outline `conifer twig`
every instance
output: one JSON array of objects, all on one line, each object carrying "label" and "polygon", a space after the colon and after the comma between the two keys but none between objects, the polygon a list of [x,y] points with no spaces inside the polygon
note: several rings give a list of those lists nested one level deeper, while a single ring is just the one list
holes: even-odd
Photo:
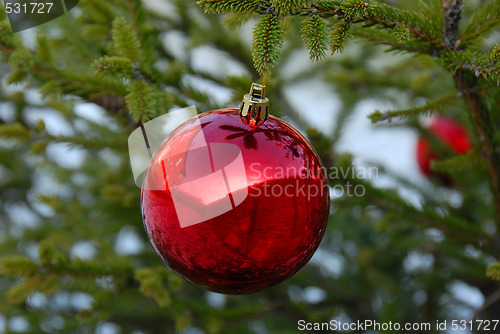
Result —
[{"label": "conifer twig", "polygon": [[498,150],[494,143],[495,130],[487,112],[487,108],[481,98],[475,87],[477,79],[473,74],[465,70],[459,70],[454,74],[454,79],[459,89],[463,94],[465,100],[472,117],[478,136],[482,150],[482,154],[485,160],[489,176],[490,186],[493,196],[494,205],[497,213],[496,218],[498,227],[500,224],[500,150]]},{"label": "conifer twig", "polygon": [[[497,226],[500,226],[500,172],[500,150],[497,149],[494,143],[495,129],[489,117],[487,105],[485,105],[475,87],[477,83],[477,77],[469,71],[462,69],[458,69],[454,74],[454,79],[458,88],[463,95],[474,122],[482,150],[482,153],[485,159],[489,176],[490,187],[493,195],[494,205],[497,213],[496,218]],[[447,42],[453,42],[453,48],[455,47],[455,43],[458,31],[459,22],[461,17],[462,1],[458,0],[450,0],[447,7],[444,10],[445,23],[444,30]]]}]

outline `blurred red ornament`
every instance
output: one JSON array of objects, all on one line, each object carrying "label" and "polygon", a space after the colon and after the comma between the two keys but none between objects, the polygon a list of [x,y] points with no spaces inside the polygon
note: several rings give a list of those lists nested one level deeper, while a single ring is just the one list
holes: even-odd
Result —
[{"label": "blurred red ornament", "polygon": [[[468,133],[464,126],[447,116],[440,115],[435,117],[427,128],[432,133],[445,145],[449,148],[456,154],[463,154],[469,152],[472,148]],[[431,168],[431,161],[439,158],[438,154],[433,150],[428,140],[421,136],[418,140],[416,153],[417,161],[421,171],[428,176],[433,175]]]},{"label": "blurred red ornament", "polygon": [[143,219],[150,240],[157,252],[171,269],[189,281],[211,291],[229,294],[240,294],[256,292],[283,281],[294,274],[309,261],[321,241],[327,224],[329,211],[329,195],[324,168],[319,157],[304,137],[290,125],[272,116],[259,124],[244,120],[237,109],[222,109],[205,113],[184,123],[168,136],[153,156],[143,183],[141,200]]}]

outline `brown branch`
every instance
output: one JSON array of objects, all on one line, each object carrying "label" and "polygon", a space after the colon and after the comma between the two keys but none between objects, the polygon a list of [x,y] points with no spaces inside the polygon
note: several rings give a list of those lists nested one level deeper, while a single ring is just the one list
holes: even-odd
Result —
[{"label": "brown branch", "polygon": [[[500,225],[500,152],[495,145],[494,141],[495,133],[495,129],[489,116],[488,109],[482,100],[480,95],[476,89],[477,79],[473,73],[464,69],[460,69],[454,75],[455,82],[459,90],[463,95],[474,123],[478,137],[480,141],[482,155],[486,161],[490,186],[497,215],[496,216],[497,227]],[[447,0],[443,7],[443,14],[445,23],[443,27],[446,41],[448,45],[451,49],[456,49],[458,30],[463,4],[463,0]]]},{"label": "brown branch", "polygon": [[477,80],[473,73],[462,69],[455,72],[454,79],[458,88],[462,93],[472,117],[480,143],[482,155],[486,161],[492,195],[497,214],[496,216],[497,224],[500,228],[500,151],[496,146],[494,142],[495,132],[496,131],[491,121],[488,113],[488,109],[482,100],[480,95],[475,87]]},{"label": "brown branch", "polygon": [[461,18],[461,13],[463,5],[463,0],[443,0],[444,25],[443,28],[446,44],[449,49],[454,50],[458,48],[457,41],[457,36],[459,28],[459,22]]}]

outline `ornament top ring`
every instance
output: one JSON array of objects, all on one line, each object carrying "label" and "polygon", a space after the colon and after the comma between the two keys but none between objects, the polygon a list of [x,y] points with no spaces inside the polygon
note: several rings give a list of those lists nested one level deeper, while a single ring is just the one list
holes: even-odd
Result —
[{"label": "ornament top ring", "polygon": [[298,131],[278,118],[269,115],[263,86],[254,84],[249,94],[245,96],[241,109],[221,109],[204,113],[183,123],[164,140],[152,158],[142,186],[141,207],[146,231],[156,251],[171,269],[189,281],[211,291],[229,294],[240,294],[256,292],[283,281],[294,274],[309,261],[322,239],[328,219],[329,207],[329,193],[324,168],[317,154],[308,142]]},{"label": "ornament top ring", "polygon": [[242,121],[247,125],[253,128],[257,127],[261,125],[268,119],[269,115],[269,99],[265,95],[265,86],[259,84],[253,83],[250,90],[249,94],[245,94],[242,102],[240,108],[240,113]]}]

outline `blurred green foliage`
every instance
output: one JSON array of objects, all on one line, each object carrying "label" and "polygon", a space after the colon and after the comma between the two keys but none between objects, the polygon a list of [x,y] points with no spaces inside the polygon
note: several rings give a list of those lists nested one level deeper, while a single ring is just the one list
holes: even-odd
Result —
[{"label": "blurred green foliage", "polygon": [[[438,319],[462,319],[465,310],[479,319],[498,319],[500,311],[498,275],[500,167],[499,150],[499,48],[500,4],[498,0],[482,1],[447,1],[305,1],[195,1],[81,0],[76,10],[37,29],[34,43],[10,31],[4,10],[0,8],[0,255],[0,321],[6,333],[17,330],[13,323],[21,319],[27,333],[89,333],[109,323],[123,333],[189,333],[194,327],[209,333],[297,333],[297,321],[327,322],[331,319],[410,323],[434,322]],[[320,80],[340,99],[341,107],[330,135],[309,127],[306,133],[328,167],[350,168],[355,157],[336,153],[335,146],[349,117],[363,100],[389,101],[401,110],[372,112],[374,126],[419,128],[418,115],[443,112],[463,122],[474,135],[475,153],[437,163],[436,169],[448,172],[463,199],[460,205],[451,205],[437,180],[432,189],[400,178],[399,183],[419,194],[422,205],[409,204],[395,189],[381,189],[351,175],[332,180],[332,185],[359,184],[367,189],[364,197],[338,197],[333,201],[328,229],[316,257],[291,280],[249,297],[214,295],[186,282],[165,267],[143,233],[139,203],[140,191],[134,184],[128,158],[127,136],[140,124],[173,109],[195,104],[200,112],[226,106],[186,78],[203,79],[220,88],[232,89],[231,105],[236,105],[263,69],[273,69],[267,86],[273,112],[305,129],[307,116],[284,96],[285,86],[313,79]],[[226,76],[193,68],[192,53],[200,46],[210,46],[221,51],[247,71],[248,75]],[[474,309],[451,291],[457,283],[465,283],[485,296],[484,308]],[[291,72],[286,68],[305,43],[311,58],[323,60]],[[125,234],[139,239],[145,247],[125,254],[117,245]],[[45,112],[67,128],[61,134],[32,116]],[[96,121],[77,109],[83,102],[101,106],[102,116]],[[185,45],[167,45],[166,35],[173,32],[185,37]],[[68,153],[67,149],[78,149],[77,161],[62,161],[57,157]],[[252,49],[244,37],[257,22]],[[86,247],[93,256],[79,259],[77,248]],[[380,167],[380,175],[397,178]],[[327,57],[329,50],[343,53]],[[425,265],[411,267],[412,260]],[[393,117],[404,122],[388,123]],[[167,11],[155,8],[167,4]]]}]

